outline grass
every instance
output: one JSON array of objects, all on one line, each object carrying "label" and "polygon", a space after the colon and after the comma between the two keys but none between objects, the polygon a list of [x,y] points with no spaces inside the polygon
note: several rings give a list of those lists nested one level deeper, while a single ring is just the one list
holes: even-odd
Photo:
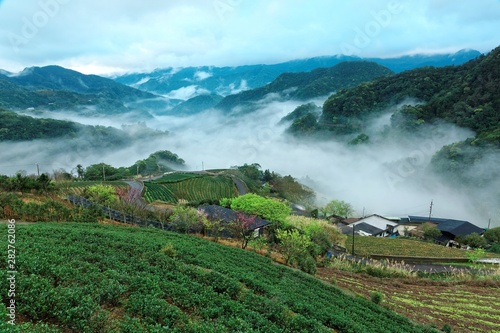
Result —
[{"label": "grass", "polygon": [[[451,248],[436,244],[418,240],[399,238],[364,237],[360,236],[355,236],[354,244],[355,246],[355,254],[358,256],[381,255],[392,256],[408,256],[419,257],[442,258],[467,258],[467,251],[465,250],[455,248]],[[349,251],[351,250],[352,236],[348,236],[346,242],[346,246]],[[495,257],[495,255],[487,252],[486,257]]]}]

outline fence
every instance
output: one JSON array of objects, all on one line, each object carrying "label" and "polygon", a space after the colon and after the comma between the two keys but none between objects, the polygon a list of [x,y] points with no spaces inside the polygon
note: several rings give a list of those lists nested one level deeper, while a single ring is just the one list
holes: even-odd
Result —
[{"label": "fence", "polygon": [[93,202],[83,197],[74,195],[68,195],[67,198],[72,204],[78,205],[84,207],[84,208],[97,207],[102,210],[106,217],[112,220],[120,222],[129,224],[133,224],[144,227],[152,226],[161,229],[166,230],[173,231],[174,229],[172,225],[167,223],[163,223],[157,220],[145,219],[110,208]]}]

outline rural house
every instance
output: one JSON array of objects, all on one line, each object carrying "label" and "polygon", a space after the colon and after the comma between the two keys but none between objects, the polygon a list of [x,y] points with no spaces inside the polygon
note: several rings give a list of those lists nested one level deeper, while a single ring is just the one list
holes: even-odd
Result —
[{"label": "rural house", "polygon": [[[357,221],[350,224],[350,226],[355,226],[355,232],[358,230],[368,233],[373,236],[386,237],[392,235],[394,229],[399,222],[394,220],[396,219],[384,217],[376,214],[373,214],[366,217],[362,218]],[[368,226],[373,227],[368,229]]]},{"label": "rural house", "polygon": [[[237,216],[238,212],[227,208],[216,205],[209,205],[205,206],[198,207],[198,211],[206,216],[207,219],[212,220],[219,220],[229,224],[237,220]],[[266,226],[272,223],[259,217],[255,217],[245,214],[243,215],[247,218],[253,218],[253,223],[249,227],[249,231],[253,231],[256,237],[263,234],[264,230]],[[223,236],[230,236],[227,231],[223,232]]]},{"label": "rural house", "polygon": [[425,223],[429,222],[436,225],[437,228],[441,231],[442,235],[437,240],[442,243],[445,244],[459,236],[466,236],[475,233],[482,235],[485,230],[467,221],[443,218],[426,217],[418,216],[408,216],[408,218],[402,218],[397,228],[397,229],[402,236],[405,229],[410,231]]}]

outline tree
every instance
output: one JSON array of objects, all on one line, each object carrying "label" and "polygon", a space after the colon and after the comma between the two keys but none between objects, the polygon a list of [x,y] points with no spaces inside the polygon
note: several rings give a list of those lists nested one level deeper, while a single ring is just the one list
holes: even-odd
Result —
[{"label": "tree", "polygon": [[295,262],[299,262],[303,256],[308,255],[308,248],[311,244],[310,238],[306,235],[301,233],[296,229],[290,230],[286,230],[278,229],[276,234],[279,241],[279,245],[280,253],[284,256],[286,264]]},{"label": "tree", "polygon": [[210,235],[214,237],[214,241],[217,242],[221,234],[226,228],[225,222],[222,220],[218,219],[208,220],[210,219],[205,219],[204,221],[204,225],[206,229],[210,234]]},{"label": "tree", "polygon": [[490,242],[495,243],[500,243],[500,227],[496,227],[485,231],[484,236],[485,239]]},{"label": "tree", "polygon": [[236,220],[230,223],[228,228],[232,236],[240,240],[242,249],[245,249],[248,243],[253,237],[253,232],[251,228],[256,218],[252,216],[248,216],[238,211]]},{"label": "tree", "polygon": [[83,179],[85,172],[85,171],[82,165],[80,164],[79,164],[76,166],[76,170],[78,179]]},{"label": "tree", "polygon": [[322,209],[324,214],[327,216],[334,215],[340,216],[345,218],[350,217],[353,213],[354,211],[352,206],[348,203],[344,201],[336,200],[332,200]]},{"label": "tree", "polygon": [[97,204],[101,204],[106,206],[110,206],[118,202],[118,197],[114,187],[109,185],[93,185],[84,189],[82,195]]},{"label": "tree", "polygon": [[430,223],[424,223],[422,226],[423,237],[424,239],[433,240],[437,239],[438,237],[442,235],[441,231],[434,225]]},{"label": "tree", "polygon": [[142,194],[140,189],[135,187],[116,187],[115,192],[119,199],[120,203],[120,208],[127,213],[134,215],[139,215],[140,213],[145,211],[147,204],[142,198]]},{"label": "tree", "polygon": [[488,244],[487,240],[476,233],[472,233],[466,236],[465,235],[464,242],[467,246],[468,245],[473,248],[483,248],[487,246]]},{"label": "tree", "polygon": [[279,201],[273,199],[265,198],[255,194],[250,193],[240,196],[231,200],[231,209],[258,216],[270,221],[282,221],[290,214],[291,210],[287,205]]},{"label": "tree", "polygon": [[196,232],[201,232],[204,224],[204,218],[195,208],[184,206],[177,206],[174,210],[173,214],[170,216],[170,220],[172,223],[176,231],[183,233]]}]

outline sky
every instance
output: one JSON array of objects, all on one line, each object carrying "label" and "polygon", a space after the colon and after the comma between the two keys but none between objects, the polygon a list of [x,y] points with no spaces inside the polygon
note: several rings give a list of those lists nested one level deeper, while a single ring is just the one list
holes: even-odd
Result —
[{"label": "sky", "polygon": [[202,65],[227,66],[264,63],[269,64],[295,59],[326,55],[345,54],[367,57],[389,57],[407,54],[453,52],[466,48],[487,52],[499,45],[500,17],[500,0],[424,0],[420,1],[398,0],[383,1],[367,0],[148,0],[0,0],[0,69],[17,72],[27,67],[55,64],[90,74],[108,74],[152,70],[156,68],[198,66]]}]

